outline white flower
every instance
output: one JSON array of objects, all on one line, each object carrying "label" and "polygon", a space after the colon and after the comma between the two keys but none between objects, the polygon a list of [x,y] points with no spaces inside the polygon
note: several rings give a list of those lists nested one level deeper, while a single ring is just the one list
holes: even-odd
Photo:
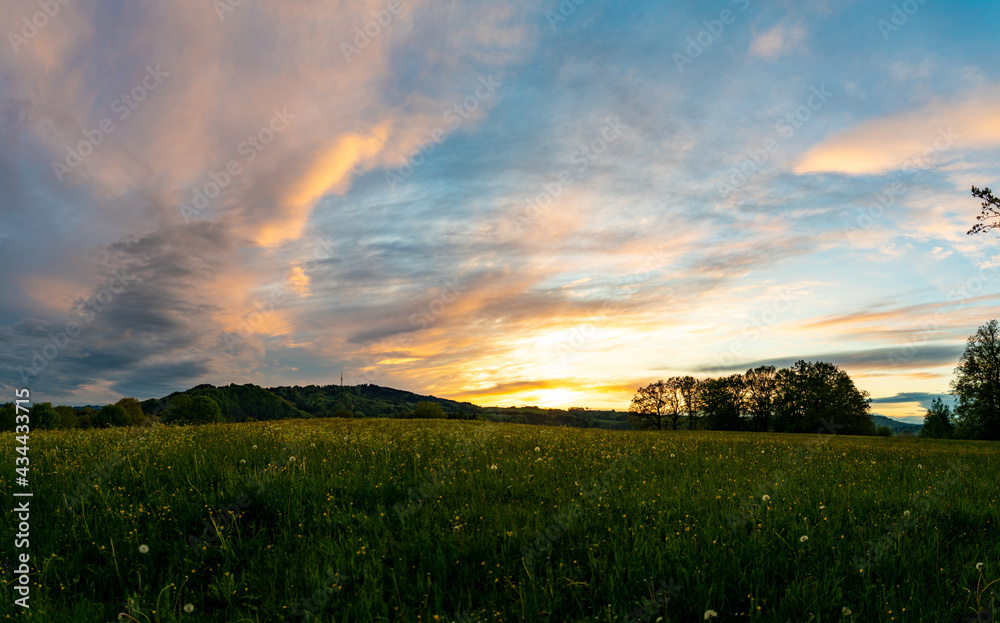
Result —
[{"label": "white flower", "polygon": [[977,571],[981,571],[984,563],[980,562],[976,564],[976,567]]},{"label": "white flower", "polygon": [[718,616],[716,611],[709,609],[704,614],[704,620],[709,620]]},{"label": "white flower", "polygon": [[256,449],[255,450],[259,447],[257,445],[253,445],[252,448],[252,449]]},{"label": "white flower", "polygon": [[296,457],[294,456],[290,456],[288,460],[290,462],[294,462],[296,459]]},{"label": "white flower", "polygon": [[819,508],[820,510],[824,510],[825,509],[825,505],[821,505]]},{"label": "white flower", "polygon": [[189,603],[185,604],[184,608],[183,608],[185,612],[190,614],[190,613],[194,611],[194,607],[193,604]]},{"label": "white flower", "polygon": [[495,471],[499,467],[495,464],[494,464],[490,466],[490,469]]},{"label": "white flower", "polygon": [[770,496],[766,494],[762,496],[762,501],[766,502],[770,500]]},{"label": "white flower", "polygon": [[852,616],[852,611],[846,606],[842,608],[842,614],[845,616]]},{"label": "white flower", "polygon": [[145,544],[139,545],[139,549],[140,553],[145,554],[149,552],[149,547]]},{"label": "white flower", "polygon": [[535,447],[535,452],[540,452],[540,447]]},{"label": "white flower", "polygon": [[800,542],[804,542],[808,540],[808,536],[806,535],[802,535],[799,540]]},{"label": "white flower", "polygon": [[670,456],[671,458],[675,458],[675,454],[671,453]]},{"label": "white flower", "polygon": [[922,465],[918,464],[918,469],[922,469]]}]

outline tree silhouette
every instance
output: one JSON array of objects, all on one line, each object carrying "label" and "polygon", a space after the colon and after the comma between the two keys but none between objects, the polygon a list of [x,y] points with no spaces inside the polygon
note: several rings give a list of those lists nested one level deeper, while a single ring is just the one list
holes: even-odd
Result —
[{"label": "tree silhouette", "polygon": [[964,352],[956,369],[956,378],[952,383],[952,391],[959,399],[955,411],[956,417],[959,423],[955,435],[979,439],[1000,440],[1000,323],[994,319],[977,329],[977,333],[969,338]]},{"label": "tree silhouette", "polygon": [[653,429],[662,430],[663,419],[669,412],[673,419],[674,430],[676,431],[680,413],[676,389],[662,380],[658,381],[647,386],[638,389],[629,408],[628,421],[641,429]]},{"label": "tree silhouette", "polygon": [[972,186],[972,195],[983,200],[981,213],[977,217],[978,223],[971,228],[966,235],[972,235],[988,231],[995,228],[1000,227],[1000,222],[985,222],[991,219],[1000,218],[1000,199],[993,195],[992,191],[987,187],[982,189]]},{"label": "tree silhouette", "polygon": [[924,419],[923,425],[919,433],[919,437],[936,438],[951,438],[954,427],[951,421],[951,410],[949,406],[945,405],[941,398],[936,398],[933,402],[931,408],[927,410]]}]

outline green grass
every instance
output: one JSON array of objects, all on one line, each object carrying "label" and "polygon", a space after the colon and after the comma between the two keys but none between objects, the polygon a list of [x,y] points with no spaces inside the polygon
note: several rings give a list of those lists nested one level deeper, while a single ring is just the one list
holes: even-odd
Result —
[{"label": "green grass", "polygon": [[[687,432],[649,433],[427,420],[303,420],[124,431],[34,432],[31,436],[31,609],[27,615],[11,604],[17,598],[8,569],[0,587],[0,618],[63,622],[112,621],[123,610],[134,621],[280,621],[297,610],[317,612],[318,621],[553,621],[702,621],[707,609],[718,612],[717,621],[966,621],[979,582],[982,606],[990,602],[982,586],[998,577],[1000,546],[997,527],[1000,451],[995,444],[927,440]],[[10,433],[0,457],[0,488],[13,508],[14,444]],[[0,547],[0,560],[13,560],[14,515],[8,512]],[[214,520],[219,536],[204,528]],[[637,608],[650,616],[631,619]]]}]

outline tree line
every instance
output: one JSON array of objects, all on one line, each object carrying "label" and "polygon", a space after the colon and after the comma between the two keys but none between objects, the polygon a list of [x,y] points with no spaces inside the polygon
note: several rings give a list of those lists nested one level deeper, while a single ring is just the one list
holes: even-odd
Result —
[{"label": "tree line", "polygon": [[876,431],[870,410],[869,393],[857,389],[847,373],[831,363],[799,361],[791,367],[779,369],[766,365],[750,369],[746,373],[698,380],[690,376],[675,376],[638,389],[629,408],[629,421],[639,429],[686,428],[694,431],[699,427],[712,430],[808,433],[820,431],[860,435],[875,435]]},{"label": "tree line", "polygon": [[[847,373],[832,363],[800,361],[788,368],[777,369],[773,366],[761,366],[740,374],[698,380],[690,376],[675,376],[638,389],[629,408],[629,422],[639,429],[681,428],[738,431],[812,433],[816,431],[857,435],[891,434],[887,427],[876,428],[872,418],[869,393],[857,388]],[[920,437],[990,440],[1000,440],[1000,322],[993,318],[968,339],[951,384],[951,393],[957,400],[952,409],[939,396],[925,413]]]}]

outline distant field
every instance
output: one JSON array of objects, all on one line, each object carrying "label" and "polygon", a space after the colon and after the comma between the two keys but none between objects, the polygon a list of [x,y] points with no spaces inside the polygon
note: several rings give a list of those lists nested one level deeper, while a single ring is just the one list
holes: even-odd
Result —
[{"label": "distant field", "polygon": [[[1000,577],[1000,533],[998,529],[1000,445],[913,439],[702,432],[631,432],[458,421],[325,419],[175,428],[31,433],[31,446],[33,587],[29,620],[71,622],[140,621],[423,621],[702,621],[710,609],[723,621],[967,621],[980,583],[980,607],[991,607],[985,584]],[[9,442],[0,451],[0,486],[11,509],[15,452]],[[0,614],[15,616],[11,569],[4,569]],[[13,561],[13,538],[0,540],[0,560]]]}]

